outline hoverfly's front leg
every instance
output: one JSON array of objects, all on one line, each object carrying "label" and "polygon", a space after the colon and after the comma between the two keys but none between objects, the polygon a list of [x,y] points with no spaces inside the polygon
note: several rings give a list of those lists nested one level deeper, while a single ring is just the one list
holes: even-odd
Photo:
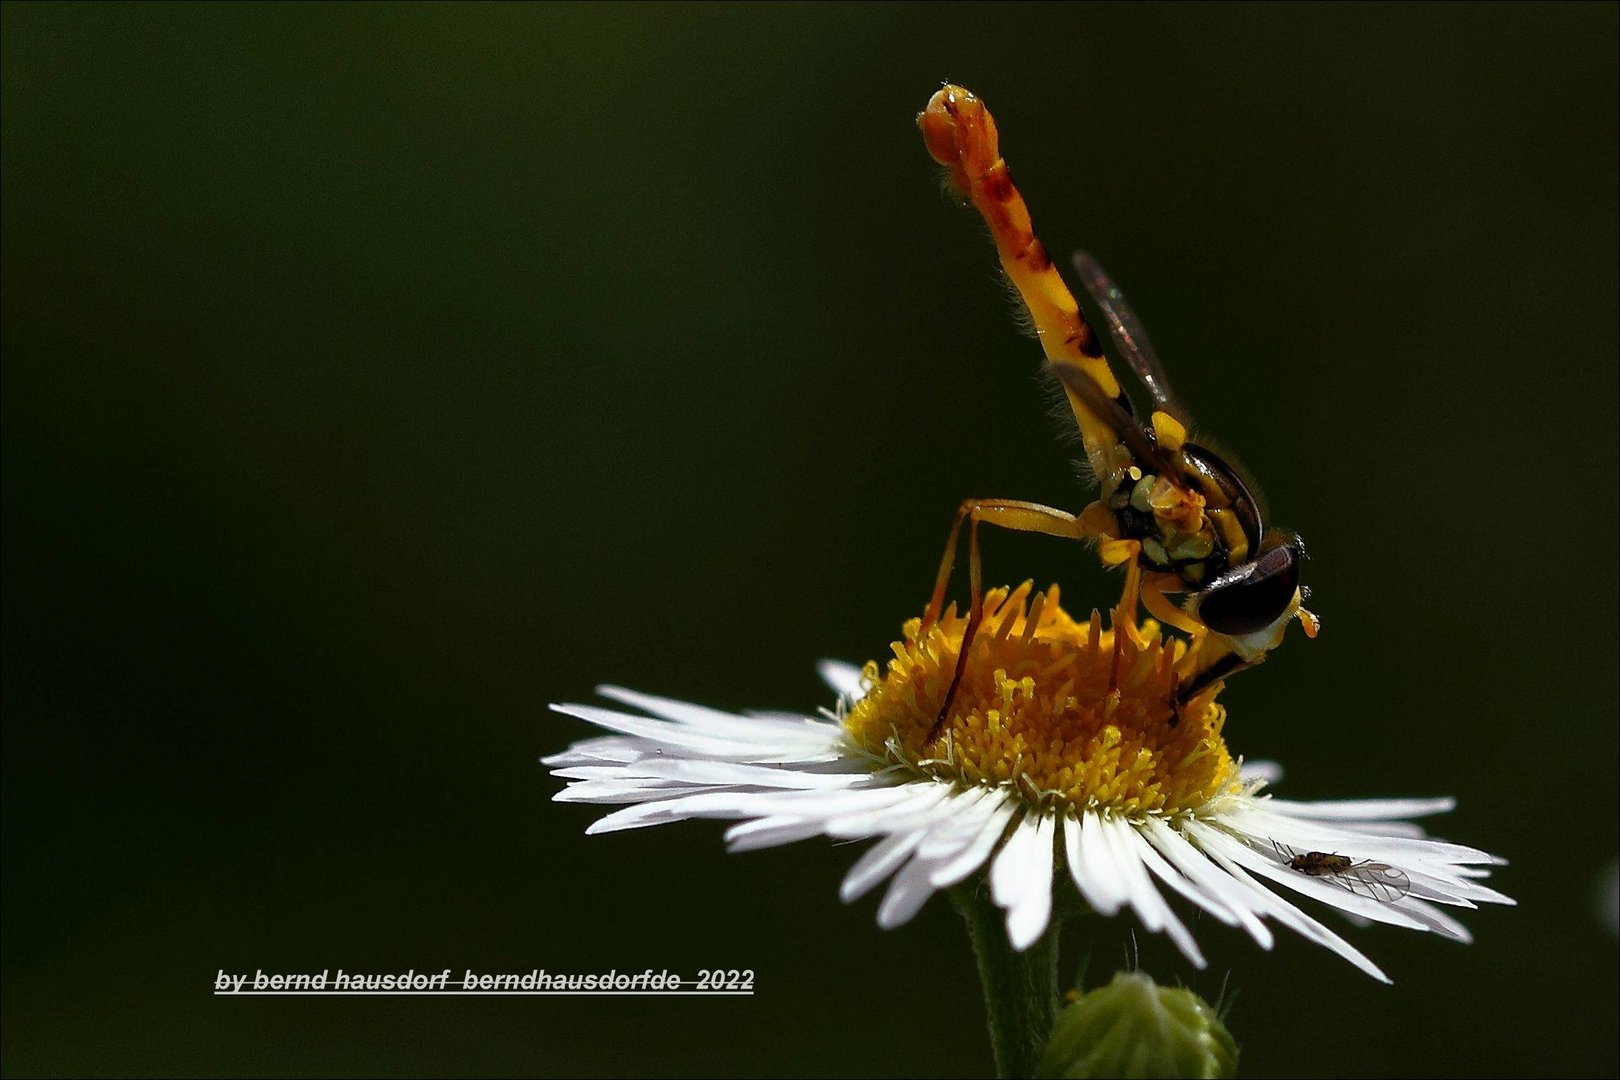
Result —
[{"label": "hoverfly's front leg", "polygon": [[1165,593],[1183,591],[1185,584],[1174,574],[1150,574],[1144,583],[1142,600],[1149,613],[1163,624],[1171,626],[1188,635],[1187,649],[1176,665],[1176,679],[1172,693],[1172,728],[1179,722],[1182,708],[1197,695],[1213,684],[1260,662],[1264,654],[1247,661],[1235,651],[1228,639],[1216,633],[1188,612],[1175,605]]},{"label": "hoverfly's front leg", "polygon": [[1213,631],[1190,613],[1175,605],[1165,593],[1184,590],[1185,584],[1174,574],[1150,575],[1143,588],[1143,603],[1150,613],[1163,624],[1175,627],[1188,635],[1187,650],[1177,665],[1177,677],[1172,694],[1172,728],[1179,721],[1182,708],[1205,689],[1239,671],[1255,666],[1264,659],[1265,652],[1246,658],[1235,648],[1231,640]]},{"label": "hoverfly's front leg", "polygon": [[1181,666],[1188,670],[1190,677],[1178,677],[1177,705],[1183,705],[1213,684],[1259,663],[1264,657],[1246,661],[1228,648],[1221,646],[1216,647],[1214,658],[1204,660],[1201,654],[1211,639],[1207,634],[1201,639],[1194,642]]},{"label": "hoverfly's front leg", "polygon": [[1173,603],[1165,593],[1182,591],[1187,587],[1178,575],[1171,573],[1153,573],[1145,577],[1142,589],[1142,602],[1152,616],[1161,623],[1176,628],[1195,640],[1208,632],[1206,627]]},{"label": "hoverfly's front leg", "polygon": [[962,525],[967,522],[969,533],[970,610],[951,683],[925,742],[932,743],[940,735],[964,674],[971,646],[984,616],[982,570],[977,528],[981,522],[1010,530],[1035,533],[1072,540],[1108,539],[1095,532],[1087,515],[1078,516],[1036,503],[1015,500],[967,499],[961,505],[951,528],[930,602],[922,620],[921,632],[926,633],[941,617],[949,579],[954,568],[957,543]]},{"label": "hoverfly's front leg", "polygon": [[1141,598],[1142,578],[1140,558],[1141,544],[1137,540],[1114,539],[1099,544],[1099,553],[1105,566],[1125,565],[1125,581],[1121,597],[1112,615],[1113,653],[1110,671],[1109,694],[1116,697],[1124,670],[1126,660],[1124,645],[1127,638],[1139,649],[1144,643],[1136,622],[1137,608]]},{"label": "hoverfly's front leg", "polygon": [[[1300,622],[1308,638],[1315,638],[1320,628],[1319,618],[1298,604],[1297,599],[1290,610],[1285,613],[1274,626],[1272,639],[1259,643],[1247,642],[1216,632],[1201,624],[1191,633],[1188,650],[1177,666],[1179,702],[1185,703],[1213,684],[1261,663],[1280,640],[1287,623],[1296,620]],[[1154,611],[1153,603],[1148,602],[1149,610]],[[1184,612],[1178,612],[1184,618],[1191,618]]]}]

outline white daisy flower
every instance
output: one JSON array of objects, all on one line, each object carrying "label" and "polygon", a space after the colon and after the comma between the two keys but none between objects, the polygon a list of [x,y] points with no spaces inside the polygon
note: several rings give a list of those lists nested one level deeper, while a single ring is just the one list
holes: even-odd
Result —
[{"label": "white daisy flower", "polygon": [[1429,838],[1408,820],[1451,810],[1451,798],[1302,802],[1274,798],[1264,791],[1281,770],[1232,758],[1225,744],[1218,683],[1176,709],[1174,664],[1187,644],[1115,611],[1115,629],[1104,630],[1099,613],[1078,624],[1059,607],[1056,587],[1032,597],[1029,585],[992,591],[948,720],[929,743],[967,621],[952,611],[926,632],[912,619],[885,670],[824,661],[820,671],[839,697],[838,707],[820,717],[770,711],[738,715],[613,687],[599,693],[636,711],[558,704],[555,709],[617,734],[588,739],[542,761],[570,782],[557,801],[626,805],[593,823],[587,833],[603,833],[702,817],[739,821],[724,834],[731,851],[747,851],[810,838],[877,839],[846,874],[840,896],[850,902],[888,881],[876,918],[885,929],[905,924],[933,894],[984,870],[1013,948],[1024,951],[1043,936],[1053,915],[1054,874],[1066,872],[1089,907],[1107,916],[1129,907],[1147,930],[1167,933],[1191,963],[1203,968],[1205,958],[1167,896],[1174,895],[1271,948],[1275,922],[1329,949],[1380,981],[1391,981],[1366,956],[1299,906],[1301,896],[1363,919],[1470,941],[1468,930],[1442,908],[1514,901],[1480,882],[1501,859],[1473,848]]}]

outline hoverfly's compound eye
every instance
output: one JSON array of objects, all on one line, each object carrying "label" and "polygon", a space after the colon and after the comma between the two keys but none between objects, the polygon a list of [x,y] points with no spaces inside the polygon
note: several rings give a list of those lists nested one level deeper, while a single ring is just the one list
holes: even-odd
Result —
[{"label": "hoverfly's compound eye", "polygon": [[1197,615],[1210,629],[1227,636],[1241,636],[1266,629],[1285,613],[1294,601],[1299,584],[1299,553],[1291,546],[1279,546],[1269,551],[1256,561],[1236,569],[1217,579],[1199,599]]}]

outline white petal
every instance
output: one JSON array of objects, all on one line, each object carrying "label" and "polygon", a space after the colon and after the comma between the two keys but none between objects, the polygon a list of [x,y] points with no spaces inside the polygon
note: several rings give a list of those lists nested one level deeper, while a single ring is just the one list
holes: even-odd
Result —
[{"label": "white petal", "polygon": [[1156,876],[1175,891],[1228,926],[1239,926],[1239,919],[1229,908],[1208,892],[1200,889],[1183,874],[1168,863],[1146,838],[1141,827],[1134,827],[1129,830],[1128,837],[1141,861]]},{"label": "white petal", "polygon": [[1475,907],[1475,902],[1517,906],[1517,900],[1476,882],[1466,868],[1452,867],[1448,873],[1442,874],[1428,868],[1402,867],[1413,884],[1412,894],[1421,898],[1464,907]]},{"label": "white petal", "polygon": [[553,776],[574,781],[589,781],[618,780],[652,783],[680,784],[681,781],[653,776],[636,762],[620,764],[603,764],[598,762],[584,765],[576,765],[553,769]]},{"label": "white petal", "polygon": [[612,685],[602,685],[595,690],[599,695],[640,709],[654,716],[707,734],[754,738],[770,727],[757,723],[754,719],[692,703],[644,693]]},{"label": "white petal", "polygon": [[730,760],[746,764],[774,765],[791,768],[802,768],[808,771],[873,771],[873,765],[870,756],[851,754],[848,746],[837,743],[821,744],[808,742],[796,748],[778,745],[757,744],[754,748],[739,747],[732,753],[724,755],[710,755],[721,760]]},{"label": "white petal", "polygon": [[638,779],[575,782],[553,795],[553,801],[565,803],[610,804],[646,803],[699,793],[726,790],[724,785],[689,785],[666,781]]},{"label": "white petal", "polygon": [[1021,816],[992,862],[989,877],[993,902],[1004,909],[1009,908],[1021,898],[1028,873],[1028,862],[1025,856],[1026,850],[1035,837],[1033,811]]},{"label": "white petal", "polygon": [[[1081,893],[1081,898],[1096,912],[1101,912],[1108,899],[1093,883],[1093,874],[1085,869],[1085,861],[1081,851],[1081,823],[1072,820],[1068,828],[1063,830],[1063,859],[1069,866],[1069,876]],[[1089,810],[1081,810],[1081,817],[1093,812]]]},{"label": "white petal", "polygon": [[860,839],[878,834],[902,831],[925,833],[929,813],[950,793],[951,788],[943,783],[925,781],[902,784],[897,788],[905,797],[889,804],[828,819],[825,824],[828,835],[843,839]]},{"label": "white petal", "polygon": [[913,858],[893,879],[878,910],[877,919],[879,926],[884,929],[892,929],[910,921],[936,891],[928,880],[930,865],[927,861]]},{"label": "white petal", "polygon": [[741,817],[747,815],[736,807],[736,794],[728,791],[701,790],[697,793],[674,799],[638,803],[604,816],[588,826],[585,831],[589,835],[669,823],[696,817]]},{"label": "white petal", "polygon": [[702,733],[690,726],[674,724],[667,721],[632,715],[588,705],[558,704],[552,706],[553,710],[585,720],[600,727],[653,741],[657,746],[684,749],[697,756],[711,755],[723,757],[735,752],[737,748],[736,742],[721,735]]},{"label": "white petal", "polygon": [[1448,797],[1433,798],[1345,800],[1311,802],[1277,799],[1269,799],[1266,805],[1275,812],[1303,818],[1361,821],[1412,818],[1450,812],[1455,808],[1455,799]]},{"label": "white petal", "polygon": [[916,800],[896,808],[875,824],[878,831],[887,832],[920,830],[928,835],[954,817],[957,812],[954,787],[942,782],[915,781],[910,785],[920,789]]},{"label": "white petal", "polygon": [[840,888],[840,896],[847,903],[857,899],[895,872],[915,849],[923,834],[919,832],[893,834],[883,839],[866,851],[847,874]]},{"label": "white petal", "polygon": [[1413,838],[1424,838],[1429,835],[1422,826],[1412,823],[1399,821],[1353,822],[1341,822],[1333,822],[1333,827],[1350,833],[1372,835],[1395,836]]},{"label": "white petal", "polygon": [[1302,894],[1375,922],[1382,922],[1413,929],[1428,929],[1423,921],[1401,911],[1398,904],[1387,903],[1354,893],[1344,886],[1289,869],[1263,856],[1219,830],[1195,821],[1188,824],[1185,830],[1213,857],[1217,852],[1248,870]]},{"label": "white petal", "polygon": [[1435,906],[1409,895],[1400,902],[1407,913],[1431,922],[1431,929],[1443,936],[1468,944],[1472,943],[1473,935],[1462,923]]},{"label": "white petal", "polygon": [[1137,852],[1134,839],[1135,829],[1124,821],[1103,819],[1103,834],[1110,843],[1116,867],[1122,870],[1132,906],[1149,930],[1166,932],[1188,960],[1202,970],[1207,964],[1191,934],[1171,909],[1150,879]]},{"label": "white petal", "polygon": [[821,835],[823,831],[820,821],[788,816],[772,816],[749,821],[732,827],[725,832],[727,850],[736,853],[778,846]]},{"label": "white petal", "polygon": [[1023,951],[1039,940],[1049,923],[1052,906],[1052,876],[1054,856],[1054,829],[1058,827],[1056,815],[1034,812],[1016,827],[1014,838],[1023,837],[1023,842],[1016,847],[1016,855],[1009,854],[1015,847],[1011,838],[992,868],[993,896],[996,872],[1005,861],[1014,860],[1019,865],[1006,874],[1012,883],[1005,891],[1009,893],[1007,901],[997,900],[1007,908],[1006,924],[1010,942],[1015,950]]},{"label": "white petal", "polygon": [[[1136,908],[1145,928],[1152,932],[1159,932],[1165,927],[1160,906],[1144,898],[1138,903],[1137,891],[1140,884],[1146,883],[1145,873],[1141,869],[1140,861],[1134,857],[1134,851],[1127,853],[1116,833],[1116,824],[1125,829],[1131,828],[1110,818],[1095,814],[1091,815],[1097,823],[1097,832],[1125,893],[1124,901]],[[1143,875],[1140,883],[1130,874],[1133,867]]]},{"label": "white petal", "polygon": [[[766,744],[791,749],[808,745],[822,745],[842,741],[842,730],[838,725],[808,717],[794,716],[790,719],[740,716],[685,702],[645,694],[614,686],[598,687],[600,695],[634,706],[668,722],[663,728],[720,739],[729,744]],[[576,706],[554,707],[562,711],[573,711]]]},{"label": "white petal", "polygon": [[[835,734],[825,737],[803,738],[793,735],[768,741],[747,742],[726,739],[723,746],[718,742],[703,750],[683,749],[683,756],[748,763],[778,764],[799,766],[827,764],[832,767],[841,762],[870,771],[870,758],[851,754],[841,735]],[[541,758],[541,763],[553,768],[584,765],[627,764],[671,754],[668,743],[649,738],[614,736],[604,736],[575,743],[563,752]],[[681,729],[664,723],[660,734]]]},{"label": "white petal", "polygon": [[979,869],[990,856],[1005,832],[1015,810],[1015,805],[1008,800],[996,801],[992,798],[985,801],[992,804],[973,840],[957,855],[930,873],[930,882],[937,888],[946,888],[957,883]]},{"label": "white petal", "polygon": [[1251,893],[1218,869],[1181,834],[1157,818],[1149,817],[1145,826],[1145,835],[1162,856],[1202,889],[1212,894],[1237,918],[1239,923],[1262,948],[1270,950],[1275,942],[1272,933],[1254,914],[1255,908]]},{"label": "white petal", "polygon": [[566,751],[541,757],[540,763],[549,767],[599,763],[628,762],[636,760],[644,754],[642,741],[618,736],[602,736],[573,743]]},{"label": "white petal", "polygon": [[[611,767],[621,776],[673,780],[694,784],[716,784],[768,788],[809,789],[835,789],[848,787],[852,773],[814,772],[800,769],[780,768],[725,761],[689,759],[670,756],[643,760],[624,766]],[[582,766],[561,771],[564,775],[588,779],[605,774],[592,767]]]},{"label": "white petal", "polygon": [[925,825],[926,833],[909,862],[894,878],[878,914],[880,925],[887,928],[909,921],[936,890],[932,877],[938,869],[955,860],[979,835],[987,819],[993,816],[999,799],[990,798],[990,789],[981,787],[955,794],[942,802],[935,812],[935,820]]},{"label": "white petal", "polygon": [[1324,926],[1253,880],[1238,866],[1227,859],[1218,851],[1212,851],[1209,856],[1231,875],[1233,881],[1247,893],[1256,910],[1263,911],[1308,939],[1329,949],[1347,960],[1364,972],[1387,984],[1393,982],[1371,960]]},{"label": "white petal", "polygon": [[1349,855],[1355,858],[1392,862],[1405,868],[1409,862],[1445,868],[1452,864],[1465,863],[1501,864],[1504,860],[1477,849],[1438,840],[1367,834],[1348,830],[1330,822],[1303,819],[1265,809],[1266,803],[1257,800],[1253,806],[1229,809],[1220,816],[1221,827],[1250,836],[1262,845],[1274,841],[1306,849]]},{"label": "white petal", "polygon": [[918,857],[942,863],[963,850],[979,832],[985,821],[1000,801],[988,787],[975,787],[951,796],[948,805],[951,814],[932,829],[919,847]]},{"label": "white petal", "polygon": [[1079,850],[1083,867],[1092,887],[1093,893],[1101,898],[1101,906],[1095,905],[1101,913],[1111,915],[1117,912],[1129,898],[1129,891],[1123,876],[1123,870],[1117,865],[1112,848],[1105,834],[1102,815],[1096,812],[1082,814]]},{"label": "white petal", "polygon": [[1260,760],[1251,762],[1247,761],[1242,762],[1240,770],[1240,778],[1245,781],[1259,780],[1269,785],[1279,783],[1284,774],[1282,766],[1276,762]]},{"label": "white petal", "polygon": [[747,818],[782,817],[814,822],[817,832],[826,832],[826,820],[847,814],[861,812],[902,801],[911,794],[903,785],[896,787],[858,788],[842,791],[741,791],[729,788],[687,788],[688,792],[712,792],[717,798],[698,804],[699,813],[681,814],[682,817]]},{"label": "white petal", "polygon": [[862,684],[862,668],[842,661],[824,659],[818,665],[818,671],[826,684],[841,698],[850,703],[857,701],[865,694]]},{"label": "white petal", "polygon": [[[904,783],[896,784],[856,783],[853,779],[850,788],[842,791],[825,791],[811,790],[738,793],[739,805],[759,807],[758,814],[776,813],[828,820],[844,815],[891,806],[904,801],[914,795],[912,786]],[[869,776],[868,781],[879,779]]]},{"label": "white petal", "polygon": [[771,724],[792,725],[798,725],[810,722],[816,722],[814,717],[810,717],[803,713],[786,710],[768,709],[745,709],[741,715],[746,719],[763,721]]},{"label": "white petal", "polygon": [[[632,805],[601,818],[586,829],[588,835],[668,823],[693,818],[734,819],[770,815],[781,812],[800,795],[830,797],[820,792],[783,791],[768,793],[705,789],[691,795]],[[876,792],[859,793],[876,797]]]}]

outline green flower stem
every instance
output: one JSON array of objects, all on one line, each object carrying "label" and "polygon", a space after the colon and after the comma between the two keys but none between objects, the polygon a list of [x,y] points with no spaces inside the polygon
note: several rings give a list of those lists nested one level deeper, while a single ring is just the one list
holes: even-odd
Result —
[{"label": "green flower stem", "polygon": [[1027,950],[1018,953],[1008,941],[1004,913],[993,903],[983,876],[976,876],[950,890],[951,899],[966,921],[983,988],[989,1032],[998,1076],[1002,1078],[1030,1078],[1050,1037],[1059,1007],[1058,972],[1058,938],[1064,915],[1056,910],[1045,934]]}]

